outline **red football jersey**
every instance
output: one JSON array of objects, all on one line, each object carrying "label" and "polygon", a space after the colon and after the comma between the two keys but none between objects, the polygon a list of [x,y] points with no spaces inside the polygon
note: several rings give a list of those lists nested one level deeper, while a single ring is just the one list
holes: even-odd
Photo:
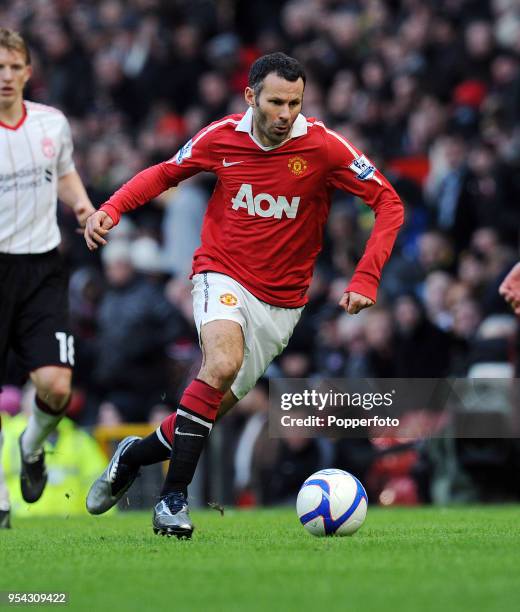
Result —
[{"label": "red football jersey", "polygon": [[375,212],[375,223],[365,251],[346,290],[357,292],[375,301],[382,268],[390,254],[399,228],[403,221],[403,206],[396,192],[365,156],[343,137],[329,129],[319,121],[299,115],[295,122],[289,139],[276,147],[263,147],[252,135],[252,112],[250,108],[245,114],[228,116],[204,128],[169,160],[141,172],[119,189],[102,208],[117,223],[122,213],[138,207],[179,182],[201,171],[210,171],[217,175],[218,181],[209,201],[202,228],[201,245],[194,253],[193,273],[212,271],[225,274],[235,279],[262,301],[275,306],[298,307],[304,305],[316,258],[321,249],[323,230],[329,212],[332,192],[337,188],[360,197]]}]

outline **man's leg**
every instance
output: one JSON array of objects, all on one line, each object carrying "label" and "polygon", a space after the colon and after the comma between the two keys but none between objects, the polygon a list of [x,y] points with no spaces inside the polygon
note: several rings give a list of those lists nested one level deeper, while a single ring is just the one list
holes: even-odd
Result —
[{"label": "man's leg", "polygon": [[[86,502],[87,510],[92,514],[101,514],[113,507],[130,487],[133,483],[139,472],[140,467],[154,464],[171,459],[177,413],[174,412],[163,420],[160,426],[153,433],[142,439],[136,436],[129,436],[122,440],[118,446],[109,464],[99,478],[94,482],[89,491]],[[238,401],[231,391],[227,391],[221,403],[217,416],[217,420],[227,412]]]},{"label": "man's leg", "polygon": [[161,495],[161,500],[154,510],[153,526],[156,533],[190,537],[193,529],[187,511],[187,487],[191,482],[201,454],[225,395],[230,388],[242,364],[244,356],[244,340],[241,326],[234,321],[217,320],[205,324],[201,330],[201,343],[203,351],[203,363],[197,378],[189,385],[182,396],[175,421],[174,439],[170,464]]},{"label": "man's leg", "polygon": [[27,427],[20,437],[20,444],[22,464],[21,471],[21,489],[24,500],[29,503],[37,501],[43,492],[47,479],[44,461],[43,443],[50,433],[55,430],[64,414],[70,398],[72,373],[70,367],[44,366],[31,372],[30,377],[36,388],[36,395]]},{"label": "man's leg", "polygon": [[[157,430],[141,440],[137,440],[125,450],[121,458],[121,461],[134,469],[164,461],[170,458],[175,434],[175,426],[177,418],[177,410],[163,420]],[[237,402],[238,400],[229,389],[225,394],[218,410],[216,421],[220,420]]]},{"label": "man's leg", "polygon": [[[163,420],[159,428],[147,437],[131,446],[125,453],[124,458],[125,463],[137,467],[163,461],[170,457],[175,434],[175,426],[177,418],[177,412],[175,411]],[[216,421],[220,420],[238,401],[230,389],[225,394],[219,407],[217,414]],[[166,448],[168,455],[164,456]]]},{"label": "man's leg", "polygon": [[204,325],[201,330],[201,342],[204,356],[202,366],[196,379],[189,385],[181,399],[176,418],[174,432],[175,440],[172,446],[172,458],[163,489],[162,496],[174,492],[182,492],[186,494],[205,442],[211,430],[219,409],[235,378],[242,364],[244,353],[244,344],[242,330],[238,323],[225,320],[217,320]]},{"label": "man's leg", "polygon": [[3,470],[2,461],[3,435],[2,430],[1,415],[0,418],[0,528],[10,528],[10,508],[9,495],[5,480],[5,475]]}]

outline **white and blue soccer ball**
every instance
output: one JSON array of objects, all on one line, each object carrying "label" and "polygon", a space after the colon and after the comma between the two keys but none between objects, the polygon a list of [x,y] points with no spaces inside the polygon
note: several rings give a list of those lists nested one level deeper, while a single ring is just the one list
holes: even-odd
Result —
[{"label": "white and blue soccer ball", "polygon": [[366,517],[368,500],[366,492],[360,481],[350,473],[339,469],[324,469],[313,474],[305,480],[299,492],[296,505],[298,517],[307,531],[316,536],[341,536],[352,535],[360,528]]}]

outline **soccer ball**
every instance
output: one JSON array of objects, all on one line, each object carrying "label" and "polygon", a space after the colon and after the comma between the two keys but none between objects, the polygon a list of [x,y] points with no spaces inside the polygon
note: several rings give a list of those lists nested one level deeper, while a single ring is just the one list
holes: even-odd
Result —
[{"label": "soccer ball", "polygon": [[348,472],[338,469],[324,469],[313,474],[305,480],[298,494],[296,506],[298,516],[305,529],[315,536],[328,536],[332,535],[341,536],[352,535],[360,528],[366,517],[368,500],[366,492],[360,481]]}]

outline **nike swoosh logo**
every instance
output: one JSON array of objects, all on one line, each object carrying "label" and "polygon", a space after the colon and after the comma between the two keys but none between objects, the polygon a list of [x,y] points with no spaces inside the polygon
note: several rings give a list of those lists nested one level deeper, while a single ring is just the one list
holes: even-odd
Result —
[{"label": "nike swoosh logo", "polygon": [[175,435],[189,436],[194,437],[204,437],[203,435],[199,434],[184,432],[179,431],[177,427],[175,430]]},{"label": "nike swoosh logo", "polygon": [[227,162],[226,161],[225,157],[222,161],[222,165],[225,167],[227,167],[243,163],[243,161]]}]

